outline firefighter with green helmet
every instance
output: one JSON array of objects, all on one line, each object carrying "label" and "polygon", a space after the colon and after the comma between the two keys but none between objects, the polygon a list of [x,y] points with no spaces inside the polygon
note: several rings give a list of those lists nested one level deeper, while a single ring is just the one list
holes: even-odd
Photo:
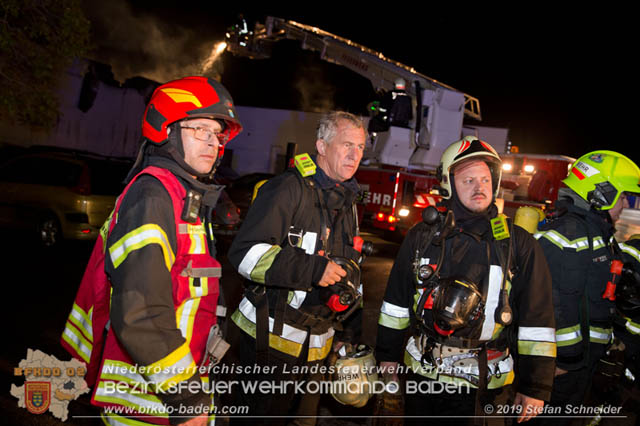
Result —
[{"label": "firefighter with green helmet", "polygon": [[[466,137],[450,145],[443,153],[438,172],[445,213],[425,208],[422,222],[411,229],[402,244],[390,274],[379,320],[376,354],[387,380],[396,379],[391,372],[403,359],[407,373],[404,391],[405,423],[415,421],[423,425],[426,420],[415,417],[438,417],[434,422],[441,425],[443,417],[454,417],[456,424],[470,424],[488,414],[517,415],[520,421],[534,418],[550,395],[554,369],[555,339],[549,270],[539,246],[529,233],[498,213],[495,203],[501,177],[501,159],[490,145],[474,137]],[[403,343],[408,332],[412,333],[403,352]],[[508,406],[514,410],[506,413],[498,408]],[[493,418],[492,422],[503,422],[505,418]]]},{"label": "firefighter with green helmet", "polygon": [[[613,322],[616,314],[615,298],[616,288],[622,273],[623,260],[621,247],[614,238],[615,224],[624,208],[628,206],[625,193],[640,193],[640,170],[635,163],[625,156],[616,152],[602,150],[589,153],[579,158],[572,166],[564,182],[567,187],[560,189],[555,212],[535,236],[544,250],[552,276],[558,355],[551,404],[556,407],[576,406],[582,404],[599,360],[603,357],[612,341]],[[546,419],[556,424],[563,419]]]}]

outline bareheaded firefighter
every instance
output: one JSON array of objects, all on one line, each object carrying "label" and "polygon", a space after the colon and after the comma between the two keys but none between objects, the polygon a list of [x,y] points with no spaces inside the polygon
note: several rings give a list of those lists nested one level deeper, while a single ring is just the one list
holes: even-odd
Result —
[{"label": "bareheaded firefighter", "polygon": [[[616,315],[616,288],[620,280],[625,259],[623,253],[636,253],[632,245],[618,243],[615,238],[615,226],[624,208],[629,206],[625,195],[640,192],[640,170],[636,164],[624,155],[613,151],[599,150],[583,155],[572,166],[564,183],[566,187],[560,189],[555,207],[556,211],[548,222],[535,234],[547,258],[552,277],[558,352],[552,396],[550,404],[563,410],[569,406],[579,406],[583,401],[601,360],[605,356],[613,341],[613,326]],[[548,424],[563,424],[568,419],[546,419]],[[625,301],[622,295],[622,307]]]},{"label": "bareheaded firefighter", "polygon": [[[355,203],[360,190],[354,176],[363,154],[367,135],[362,120],[353,114],[337,111],[322,117],[319,122],[316,137],[317,156],[302,154],[296,157],[296,166],[262,184],[229,251],[229,260],[247,280],[244,295],[229,324],[229,339],[231,349],[224,359],[225,363],[249,368],[251,374],[236,374],[229,378],[244,383],[232,391],[230,405],[249,406],[249,418],[232,418],[232,424],[255,423],[255,416],[268,417],[270,424],[285,424],[295,416],[297,423],[314,424],[321,392],[315,392],[311,386],[322,380],[324,362],[337,341],[355,342],[359,329],[359,310],[362,300],[359,263],[362,259]],[[247,390],[250,383],[258,383],[278,385],[260,392]],[[278,386],[285,383],[310,384],[296,388]]]},{"label": "bareheaded firefighter", "polygon": [[62,338],[62,344],[72,355],[88,364],[87,382],[94,387],[91,403],[103,408],[104,423],[113,425],[164,424],[204,425],[211,419],[211,396],[204,382],[209,358],[205,352],[210,331],[215,329],[221,267],[217,261],[211,224],[212,212],[222,188],[198,181],[210,176],[221,158],[225,144],[242,130],[232,100],[226,89],[217,81],[203,77],[185,77],[159,86],[152,95],[143,117],[142,131],[143,141],[137,160],[127,178],[127,186],[118,198],[113,213],[103,227],[88,264]]},{"label": "bareheaded firefighter", "polygon": [[[501,159],[490,145],[469,135],[444,150],[438,170],[442,201],[441,209],[427,208],[423,214],[423,221],[410,230],[402,244],[390,274],[379,319],[376,355],[388,383],[397,382],[397,372],[407,372],[403,388],[405,423],[443,423],[442,415],[455,424],[472,424],[486,420],[493,424],[503,424],[506,418],[485,416],[516,416],[521,423],[536,416],[550,396],[555,365],[556,345],[549,270],[540,246],[529,233],[498,213],[495,203],[501,177]],[[408,332],[408,344],[402,348]],[[396,396],[382,394],[382,398]]]}]

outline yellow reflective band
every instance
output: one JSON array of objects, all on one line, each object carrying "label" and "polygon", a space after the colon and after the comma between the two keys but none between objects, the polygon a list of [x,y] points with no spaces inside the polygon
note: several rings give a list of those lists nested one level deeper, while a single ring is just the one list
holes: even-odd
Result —
[{"label": "yellow reflective band", "polygon": [[89,363],[91,357],[92,349],[92,344],[82,336],[81,332],[77,330],[71,322],[67,321],[62,337],[71,347],[75,349],[85,362]]},{"label": "yellow reflective band", "polygon": [[549,230],[535,233],[534,236],[537,240],[543,237],[561,249],[568,248],[576,250],[577,252],[589,248],[588,238],[584,237],[573,240],[569,240],[561,234],[554,230]]},{"label": "yellow reflective band", "polygon": [[255,282],[261,283],[265,283],[265,276],[267,271],[271,266],[277,255],[281,250],[281,246],[276,246],[274,245],[262,255],[251,272],[250,279]]},{"label": "yellow reflective band", "polygon": [[288,294],[287,303],[295,309],[297,309],[301,306],[305,299],[307,295],[307,292],[299,290],[294,290],[296,291],[289,291]]},{"label": "yellow reflective band", "polygon": [[611,339],[612,335],[612,329],[607,329],[591,326],[589,331],[590,337],[590,341],[594,343],[604,344],[608,344]]},{"label": "yellow reflective band", "polygon": [[75,302],[68,318],[69,322],[70,321],[86,336],[89,341],[93,342],[92,323],[91,319],[93,307],[91,307],[88,314],[83,311]]},{"label": "yellow reflective band", "polygon": [[484,308],[484,317],[480,336],[478,340],[485,341],[489,341],[496,332],[495,312],[499,304],[499,300],[503,275],[503,272],[501,267],[497,265],[490,265],[489,276],[486,300]]},{"label": "yellow reflective band", "polygon": [[181,329],[182,336],[186,339],[187,343],[191,342],[195,320],[201,298],[202,297],[208,295],[208,281],[207,277],[199,278],[200,284],[199,286],[194,285],[194,278],[189,276],[189,289],[191,298],[183,301],[176,311],[176,318],[177,328]]},{"label": "yellow reflective band", "polygon": [[122,382],[130,385],[149,384],[142,375],[137,372],[138,370],[137,366],[136,366],[120,361],[105,359],[100,374],[100,380],[112,380],[116,382]]},{"label": "yellow reflective band", "polygon": [[524,355],[537,356],[556,357],[557,348],[555,343],[549,342],[525,341],[518,340],[518,348],[519,354]]},{"label": "yellow reflective band", "polygon": [[264,243],[259,243],[252,246],[242,260],[238,268],[238,272],[244,277],[251,280],[251,273],[258,262],[263,255],[270,249],[275,246]]},{"label": "yellow reflective band", "polygon": [[[102,252],[105,253],[106,251],[106,246],[108,234],[112,217],[115,211],[115,207],[110,213],[108,217],[105,221],[103,225],[101,227],[99,233],[102,238]],[[116,200],[116,206],[120,197],[119,195]]]},{"label": "yellow reflective band", "polygon": [[[189,236],[191,242],[190,247],[188,253],[191,254],[206,254],[206,239],[204,233],[200,234],[195,234],[191,233]],[[204,226],[203,229],[204,232]]]},{"label": "yellow reflective band", "polygon": [[381,312],[379,317],[378,324],[386,327],[398,330],[404,330],[409,327],[410,323],[410,318],[400,318],[385,314],[385,313]]},{"label": "yellow reflective band", "polygon": [[593,244],[592,250],[594,251],[601,248],[605,246],[605,244],[602,238],[603,237],[598,236],[598,237],[593,238],[592,242]]},{"label": "yellow reflective band", "polygon": [[144,367],[144,371],[152,374],[145,374],[149,382],[155,383],[158,388],[162,390],[167,389],[179,382],[189,379],[196,372],[196,366],[190,351],[189,344],[186,342],[162,359],[154,363]]},{"label": "yellow reflective band", "polygon": [[100,382],[94,396],[96,401],[120,405],[131,408],[147,416],[160,417],[167,418],[166,409],[164,405],[157,396],[141,393],[134,393],[137,389],[127,387],[125,391],[124,385],[115,383],[111,386],[104,382]]},{"label": "yellow reflective band", "polygon": [[[461,386],[468,386],[471,388],[477,388],[477,386],[464,378],[443,374],[438,374],[438,370],[436,367],[428,369],[423,367],[420,361],[414,358],[414,356],[408,350],[405,351],[404,360],[405,364],[412,369],[414,373],[418,374],[431,379],[444,383],[452,383]],[[498,377],[495,375],[491,376],[487,385],[487,389],[497,389],[512,384],[515,378],[515,374],[512,368],[509,372],[504,372]]]},{"label": "yellow reflective band", "polygon": [[551,327],[532,327],[520,326],[518,329],[518,339],[522,341],[530,341],[551,342],[555,342],[556,338],[555,334],[556,330]]},{"label": "yellow reflective band", "polygon": [[570,346],[582,341],[582,336],[581,334],[580,325],[575,325],[573,326],[556,330],[556,342],[558,347],[563,347]]},{"label": "yellow reflective band", "polygon": [[414,295],[413,312],[416,312],[417,310],[417,305],[421,297],[424,290],[423,288],[418,288],[420,289],[417,289],[415,294]]},{"label": "yellow reflective band", "polygon": [[[281,336],[287,340],[295,342],[299,344],[303,344],[307,338],[307,331],[299,329],[290,325],[285,322],[283,326],[283,330]],[[256,320],[256,309],[250,301],[245,296],[239,304],[238,309],[246,319],[255,324]],[[274,321],[273,317],[269,317],[269,330],[273,332]]]},{"label": "yellow reflective band", "polygon": [[[290,355],[296,357],[300,355],[302,348],[302,344],[288,340],[279,336],[269,333],[269,346],[279,351]],[[238,310],[236,310],[231,318],[238,327],[255,339],[256,335],[256,325],[248,319]]]},{"label": "yellow reflective band", "polygon": [[636,335],[640,334],[640,324],[633,322],[630,318],[626,317],[623,318],[626,320],[625,326],[627,330],[631,333]]},{"label": "yellow reflective band", "polygon": [[[333,340],[333,334],[327,339],[323,339],[322,336],[316,335],[310,335],[310,344],[307,362],[322,360],[327,357],[332,346]],[[322,346],[314,347],[315,345],[314,339],[319,340]]]},{"label": "yellow reflective band", "polygon": [[393,317],[400,318],[409,318],[410,316],[408,308],[398,306],[384,300],[381,307],[381,312]]},{"label": "yellow reflective band", "polygon": [[200,298],[196,298],[194,299],[188,299],[183,302],[176,311],[177,326],[180,330],[182,335],[189,344],[193,333],[193,327],[200,300]]},{"label": "yellow reflective band", "polygon": [[165,232],[157,224],[146,224],[128,233],[110,247],[109,252],[115,269],[127,258],[128,254],[149,244],[158,244],[163,251],[166,268],[170,271],[175,260],[175,256]]},{"label": "yellow reflective band", "polygon": [[627,254],[631,256],[638,262],[640,262],[640,251],[637,250],[634,246],[627,244],[623,243],[619,243],[619,245],[622,251]]}]

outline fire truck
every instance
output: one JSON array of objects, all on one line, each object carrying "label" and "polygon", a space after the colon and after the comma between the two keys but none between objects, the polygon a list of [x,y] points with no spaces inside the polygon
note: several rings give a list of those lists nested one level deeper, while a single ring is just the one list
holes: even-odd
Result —
[{"label": "fire truck", "polygon": [[546,211],[551,207],[557,198],[559,189],[562,185],[562,181],[567,175],[569,169],[576,160],[571,157],[560,155],[525,154],[517,153],[508,153],[501,156],[503,161],[503,172],[499,196],[503,211],[507,215],[513,217],[518,208],[524,206],[534,206]]},{"label": "fire truck", "polygon": [[[433,188],[438,184],[435,174],[442,153],[449,144],[465,135],[475,135],[491,143],[498,152],[507,152],[507,128],[501,137],[487,139],[483,133],[487,128],[463,125],[463,118],[481,120],[480,105],[478,99],[418,72],[413,68],[387,58],[383,54],[318,28],[275,17],[267,17],[264,24],[256,23],[253,31],[249,31],[247,25],[234,26],[227,34],[227,48],[232,54],[257,59],[269,58],[274,43],[287,39],[299,41],[304,49],[318,52],[323,60],[344,66],[368,79],[381,97],[372,102],[369,123],[370,139],[356,177],[365,193],[359,209],[363,218],[375,228],[402,234],[421,219],[421,210],[430,205],[435,205],[442,199]],[[569,157],[516,154],[507,154],[499,207],[504,206],[505,212],[512,215],[520,205],[531,205],[545,207],[557,198],[557,190],[573,159]],[[410,98],[411,118],[400,123],[387,116],[390,105],[382,105],[384,99],[395,98],[386,95],[395,93],[398,78],[407,83],[401,95]]]},{"label": "fire truck", "polygon": [[[370,136],[362,165],[356,175],[357,180],[365,190],[365,196],[361,207],[364,218],[372,220],[375,226],[390,230],[405,229],[419,219],[421,209],[438,201],[439,197],[429,193],[436,181],[434,173],[442,153],[449,144],[461,137],[464,117],[481,120],[480,105],[478,99],[418,72],[413,68],[387,58],[382,54],[352,41],[311,26],[275,17],[267,17],[264,24],[256,23],[253,31],[249,31],[247,24],[233,26],[227,34],[227,48],[232,54],[257,59],[270,58],[273,44],[281,40],[288,39],[300,41],[302,49],[319,52],[321,59],[343,66],[367,78],[380,95],[379,99],[372,101],[372,116],[369,121]],[[409,98],[410,119],[401,124],[387,118],[380,102],[395,90],[398,78],[407,82],[402,95]]]}]

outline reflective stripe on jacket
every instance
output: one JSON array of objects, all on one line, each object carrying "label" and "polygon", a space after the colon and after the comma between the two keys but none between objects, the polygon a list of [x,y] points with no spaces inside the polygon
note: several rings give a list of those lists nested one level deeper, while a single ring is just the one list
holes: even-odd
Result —
[{"label": "reflective stripe on jacket", "polygon": [[[93,405],[116,408],[130,416],[144,416],[144,423],[168,424],[168,414],[160,408],[164,405],[155,392],[168,390],[195,375],[202,362],[209,331],[216,321],[215,315],[219,289],[220,265],[209,253],[204,225],[199,218],[195,223],[187,223],[180,218],[187,190],[169,170],[149,166],[132,180],[119,198],[107,232],[113,231],[124,196],[140,175],[148,174],[158,179],[170,196],[175,220],[175,229],[169,230],[154,224],[146,224],[129,231],[108,247],[103,245],[108,233],[103,233],[95,246],[62,337],[63,345],[76,357],[88,363],[88,384],[93,385],[97,381],[92,400]],[[147,365],[139,365],[127,353],[110,326],[103,342],[104,331],[108,324],[111,286],[104,268],[106,255],[116,269],[136,250],[151,245],[159,246],[161,255],[158,266],[167,270],[171,277],[176,326],[185,342],[161,358]],[[131,419],[107,415],[104,420],[114,424],[130,424]],[[167,232],[175,233],[178,249],[174,252],[167,236]],[[139,279],[144,279],[142,272]]]}]

